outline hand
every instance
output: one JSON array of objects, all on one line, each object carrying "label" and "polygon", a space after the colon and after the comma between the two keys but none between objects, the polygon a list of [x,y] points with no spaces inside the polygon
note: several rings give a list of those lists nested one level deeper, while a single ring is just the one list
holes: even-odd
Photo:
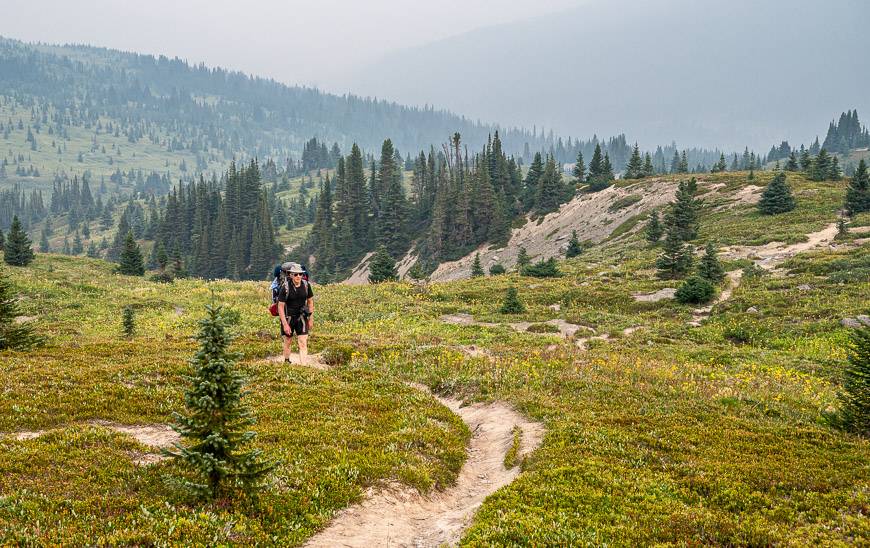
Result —
[{"label": "hand", "polygon": [[290,328],[289,323],[285,322],[284,324],[283,322],[283,327],[284,333],[289,334],[291,333],[291,329]]},{"label": "hand", "polygon": [[309,317],[307,321],[308,330],[310,331],[313,327],[313,318]]}]

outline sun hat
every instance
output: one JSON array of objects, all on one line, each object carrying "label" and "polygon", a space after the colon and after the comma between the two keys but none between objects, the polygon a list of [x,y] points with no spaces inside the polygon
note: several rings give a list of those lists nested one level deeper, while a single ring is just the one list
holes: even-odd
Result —
[{"label": "sun hat", "polygon": [[293,262],[286,262],[281,265],[282,270],[286,272],[293,273],[305,273],[300,264]]}]

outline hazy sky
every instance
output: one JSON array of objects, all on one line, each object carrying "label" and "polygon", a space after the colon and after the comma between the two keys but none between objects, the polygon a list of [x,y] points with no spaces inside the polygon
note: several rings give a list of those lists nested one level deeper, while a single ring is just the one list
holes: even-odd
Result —
[{"label": "hazy sky", "polygon": [[0,35],[23,40],[56,43],[83,43],[139,52],[181,57],[193,62],[242,70],[247,73],[272,77],[286,83],[312,85],[333,91],[354,91],[337,88],[338,82],[347,82],[342,73],[362,63],[369,62],[392,50],[423,44],[479,27],[513,21],[582,4],[584,0],[441,0],[434,2],[391,0],[232,0],[150,0],[138,2],[115,0],[29,0],[3,2]]}]

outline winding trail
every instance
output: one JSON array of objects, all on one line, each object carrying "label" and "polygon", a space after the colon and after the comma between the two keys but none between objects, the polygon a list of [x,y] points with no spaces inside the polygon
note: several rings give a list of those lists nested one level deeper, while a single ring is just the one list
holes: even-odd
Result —
[{"label": "winding trail", "polygon": [[[813,250],[832,243],[838,232],[837,223],[831,223],[821,230],[816,232],[806,234],[807,241],[789,245],[779,242],[772,242],[758,246],[735,246],[727,247],[719,254],[728,259],[750,259],[758,266],[768,271],[772,270],[785,261],[800,253]],[[704,320],[708,319],[714,306],[728,300],[741,283],[743,270],[737,270],[726,273],[728,284],[714,302],[707,306],[693,310],[693,319],[687,323],[691,326],[696,327],[701,325]]]},{"label": "winding trail", "polygon": [[[422,495],[417,490],[396,484],[370,489],[362,502],[347,508],[337,514],[327,528],[310,538],[305,547],[369,547],[373,546],[408,547],[433,547],[456,544],[486,497],[512,482],[520,473],[519,467],[505,469],[504,457],[513,445],[513,430],[517,425],[522,432],[518,454],[521,458],[540,446],[544,432],[543,426],[526,418],[505,403],[463,405],[462,401],[433,394],[424,386],[416,384],[408,385],[426,392],[459,416],[472,432],[467,459],[460,471],[455,484],[443,491]],[[330,369],[321,360],[319,355],[310,355],[305,365],[319,369]],[[293,354],[290,361],[299,364],[298,356]],[[278,356],[270,360],[281,361],[282,357]]]}]

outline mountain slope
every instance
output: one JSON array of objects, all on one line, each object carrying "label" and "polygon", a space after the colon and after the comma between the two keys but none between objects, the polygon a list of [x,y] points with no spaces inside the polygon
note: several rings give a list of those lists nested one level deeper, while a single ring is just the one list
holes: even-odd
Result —
[{"label": "mountain slope", "polygon": [[766,148],[785,137],[807,142],[830,121],[831,112],[855,106],[862,112],[870,107],[866,92],[870,78],[859,52],[867,47],[866,26],[870,6],[856,0],[839,0],[823,3],[806,0],[722,1],[666,0],[639,2],[597,0],[557,15],[478,30],[418,48],[397,52],[365,68],[348,80],[353,89],[413,104],[434,102],[478,116],[516,124],[545,126],[565,135],[615,134],[628,129],[646,147],[672,140],[704,146],[723,146],[727,149]]}]

